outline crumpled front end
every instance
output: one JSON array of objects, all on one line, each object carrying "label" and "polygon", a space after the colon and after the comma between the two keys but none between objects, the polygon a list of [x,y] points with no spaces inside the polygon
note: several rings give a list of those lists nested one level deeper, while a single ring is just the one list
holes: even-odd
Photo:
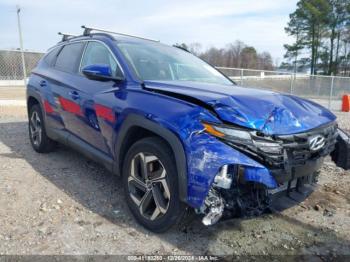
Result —
[{"label": "crumpled front end", "polygon": [[[228,196],[224,197],[224,193],[229,191],[238,189],[237,184],[246,183],[258,184],[267,189],[273,189],[278,187],[278,184],[267,168],[238,150],[228,145],[205,133],[195,135],[192,139],[192,152],[188,157],[189,178],[188,185],[188,201],[199,213],[206,214],[203,220],[203,224],[210,225],[218,221],[230,205],[236,205],[240,200],[242,204],[248,199],[239,200],[238,197]],[[237,202],[229,204],[232,200]]]},{"label": "crumpled front end", "polygon": [[[335,116],[330,111],[315,103],[293,96],[271,92],[238,87],[197,84],[172,83],[164,82],[146,82],[145,86],[147,90],[178,99],[194,106],[191,109],[163,124],[171,123],[170,128],[180,137],[185,149],[187,162],[187,203],[199,213],[204,215],[203,224],[210,225],[215,223],[224,215],[234,216],[259,214],[265,211],[270,205],[272,196],[276,196],[283,192],[289,192],[295,189],[299,192],[306,184],[313,184],[317,179],[318,172],[325,157],[332,153],[334,161],[340,166],[349,166],[350,152],[347,142],[339,136]],[[347,150],[347,154],[342,153]]]},{"label": "crumpled front end", "polygon": [[[223,216],[231,217],[245,215],[258,215],[265,211],[271,203],[272,196],[284,192],[288,192],[294,189],[298,191],[306,184],[312,184],[316,182],[318,173],[325,157],[334,151],[338,135],[336,122],[332,122],[328,124],[310,131],[291,135],[281,135],[269,136],[253,130],[243,130],[238,127],[242,140],[235,138],[237,127],[232,126],[221,128],[222,124],[214,124],[203,120],[191,123],[191,129],[198,130],[191,133],[186,142],[188,154],[188,202],[195,208],[197,212],[204,215],[203,224],[210,225],[215,223]],[[316,139],[318,143],[315,148],[310,149],[310,144]],[[248,135],[243,135],[245,131]]]},{"label": "crumpled front end", "polygon": [[200,105],[205,108],[211,108],[221,121],[235,125],[256,130],[270,135],[281,134],[293,134],[307,131],[321,126],[336,120],[336,116],[327,109],[316,103],[296,96],[259,89],[253,89],[245,87],[233,86],[229,86],[181,81],[174,82],[146,81],[147,89],[164,94],[182,99]]},{"label": "crumpled front end", "polygon": [[191,153],[187,156],[188,162],[188,169],[189,177],[188,185],[188,200],[191,205],[195,207],[198,207],[202,205],[216,176],[224,165],[233,165],[245,167],[243,174],[246,179],[264,184],[267,188],[273,188],[277,187],[276,180],[271,175],[268,169],[261,164],[234,148],[203,132],[200,134],[194,134],[191,143]]}]

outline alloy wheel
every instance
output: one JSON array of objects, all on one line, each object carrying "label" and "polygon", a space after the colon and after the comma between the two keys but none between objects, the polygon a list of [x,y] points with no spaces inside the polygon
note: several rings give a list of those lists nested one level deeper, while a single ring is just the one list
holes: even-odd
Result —
[{"label": "alloy wheel", "polygon": [[166,213],[169,207],[170,199],[170,192],[167,180],[167,172],[159,158],[152,154],[140,152],[132,158],[128,180],[129,195],[134,203],[138,208],[140,214],[147,219],[152,220],[158,219]]},{"label": "alloy wheel", "polygon": [[38,114],[38,112],[34,111],[31,116],[30,121],[30,130],[31,136],[33,143],[35,146],[39,146],[41,142],[42,138],[42,127],[40,118]]}]

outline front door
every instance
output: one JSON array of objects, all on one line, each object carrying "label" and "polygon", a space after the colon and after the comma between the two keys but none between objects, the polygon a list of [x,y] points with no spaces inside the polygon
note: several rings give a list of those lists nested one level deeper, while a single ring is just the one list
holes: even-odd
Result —
[{"label": "front door", "polygon": [[89,41],[86,47],[81,61],[79,86],[80,92],[80,107],[82,111],[85,124],[81,128],[81,138],[86,141],[91,145],[109,155],[113,155],[111,151],[111,145],[107,145],[107,140],[103,132],[106,120],[110,126],[115,123],[115,118],[112,107],[117,105],[113,105],[97,103],[94,99],[98,94],[113,89],[118,89],[119,84],[113,81],[97,81],[86,78],[81,72],[85,66],[101,64],[108,65],[111,69],[113,76],[124,77],[115,57],[106,45],[101,42],[93,41]]}]

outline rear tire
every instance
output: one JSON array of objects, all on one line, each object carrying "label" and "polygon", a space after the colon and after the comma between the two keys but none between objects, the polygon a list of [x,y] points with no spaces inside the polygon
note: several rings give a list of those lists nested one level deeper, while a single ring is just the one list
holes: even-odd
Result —
[{"label": "rear tire", "polygon": [[39,153],[46,153],[50,152],[54,150],[56,145],[56,142],[52,140],[47,136],[45,126],[43,115],[40,107],[37,103],[30,108],[29,113],[29,121],[28,125],[30,142],[34,150]]},{"label": "rear tire", "polygon": [[180,221],[186,209],[186,205],[179,200],[178,180],[176,167],[172,151],[169,147],[162,139],[155,137],[150,137],[139,140],[131,146],[126,155],[123,167],[123,184],[126,200],[131,212],[139,223],[148,229],[154,232],[163,232],[169,229]]}]

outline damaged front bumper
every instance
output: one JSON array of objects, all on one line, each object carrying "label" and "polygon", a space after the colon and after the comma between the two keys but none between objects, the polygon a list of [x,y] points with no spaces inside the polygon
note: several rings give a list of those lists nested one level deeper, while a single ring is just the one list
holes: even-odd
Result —
[{"label": "damaged front bumper", "polygon": [[[238,163],[234,163],[222,165],[213,180],[204,201],[200,207],[196,209],[196,212],[204,215],[202,222],[206,225],[213,225],[223,217],[231,217],[259,215],[267,210],[273,201],[281,196],[285,195],[289,196],[290,192],[294,191],[304,193],[304,188],[313,185],[317,182],[318,174],[325,157],[331,154],[334,162],[339,166],[349,169],[350,161],[350,139],[348,135],[334,125],[330,125],[306,133],[294,135],[281,136],[277,139],[283,140],[283,153],[279,156],[272,156],[271,153],[268,157],[258,156],[266,161],[258,161],[258,159],[242,149],[238,152],[245,153],[267,169],[265,170],[259,166],[255,167]],[[321,133],[326,140],[322,148],[314,152],[308,148],[310,139]],[[234,145],[233,149],[238,149]]]},{"label": "damaged front bumper", "polygon": [[204,225],[212,225],[219,221],[224,216],[225,218],[257,216],[265,212],[275,200],[283,196],[289,196],[293,192],[297,192],[301,194],[305,194],[305,192],[310,192],[310,188],[313,189],[318,179],[318,170],[315,170],[313,173],[305,176],[300,176],[280,184],[277,188],[269,189],[262,184],[249,182],[245,180],[243,175],[239,176],[232,174],[232,185],[229,189],[218,187],[217,184],[213,184],[203,205],[200,209],[197,209],[197,213],[205,215],[202,220]]}]

